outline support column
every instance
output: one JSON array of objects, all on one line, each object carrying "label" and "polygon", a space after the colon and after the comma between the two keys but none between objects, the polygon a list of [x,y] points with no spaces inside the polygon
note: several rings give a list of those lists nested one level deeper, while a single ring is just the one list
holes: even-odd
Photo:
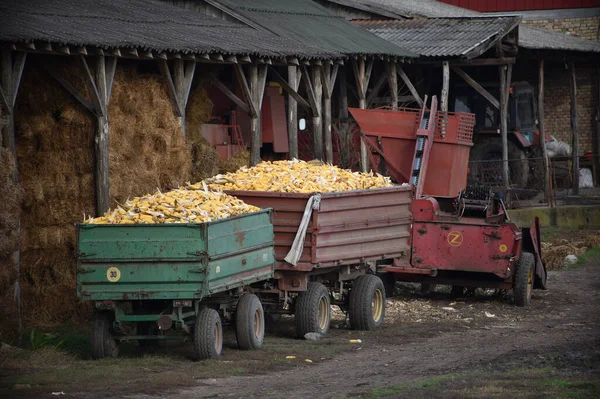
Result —
[{"label": "support column", "polygon": [[569,70],[569,83],[570,87],[571,109],[572,145],[572,170],[573,192],[574,196],[579,194],[579,147],[578,126],[577,103],[577,91],[575,67],[573,62],[570,62],[568,66]]},{"label": "support column", "polygon": [[538,94],[538,117],[540,137],[540,146],[543,159],[544,171],[544,193],[545,201],[550,205],[552,201],[551,200],[550,184],[549,161],[545,145],[545,136],[544,103],[544,61],[542,58],[539,62],[539,71]]},{"label": "support column", "polygon": [[316,106],[318,110],[318,115],[313,115],[313,145],[314,159],[323,160],[323,135],[321,114],[323,94],[323,89],[320,70],[321,66],[313,65],[312,68],[312,81]]},{"label": "support column", "polygon": [[[254,166],[260,163],[261,134],[259,121],[260,115],[260,110],[257,110],[256,114],[251,115],[250,156],[250,166]],[[258,66],[254,64],[250,64],[249,69],[249,81],[251,96],[252,96],[251,100],[255,105],[258,101]]]},{"label": "support column", "polygon": [[441,95],[441,111],[448,112],[448,106],[449,86],[449,81],[450,77],[449,68],[449,62],[444,60],[443,65],[443,85]]},{"label": "support column", "polygon": [[322,74],[323,96],[323,127],[326,163],[333,163],[332,137],[331,112],[331,99],[339,66],[337,65],[333,66],[333,72],[331,64],[325,64],[321,70]]},{"label": "support column", "polygon": [[101,215],[110,209],[110,188],[109,165],[109,141],[108,118],[108,94],[106,76],[106,70],[105,57],[102,55],[97,56],[96,71],[96,76],[97,88],[102,110],[96,114],[97,124],[97,130],[95,138],[95,144],[96,166],[95,176],[97,205],[97,214]]},{"label": "support column", "polygon": [[339,129],[341,152],[341,166],[344,168],[350,168],[350,157],[352,142],[348,125],[348,121],[349,115],[348,111],[347,82],[346,69],[344,66],[340,71],[339,89],[340,89]]},{"label": "support column", "polygon": [[397,70],[397,66],[395,62],[388,62],[388,84],[390,88],[391,102],[392,109],[395,111],[398,107],[398,87]]},{"label": "support column", "polygon": [[499,67],[500,79],[500,121],[502,148],[502,173],[503,185],[505,192],[505,196],[508,195],[508,190],[510,186],[509,175],[508,153],[507,136],[508,100],[508,88],[509,84],[507,81],[507,67],[503,65]]},{"label": "support column", "polygon": [[[291,94],[288,94],[288,118],[287,122],[288,130],[289,152],[289,156],[291,159],[298,158],[298,113],[297,102]],[[288,66],[288,83],[294,90],[298,91],[298,70],[296,66]]]},{"label": "support column", "polygon": [[[353,60],[353,66],[358,95],[359,97],[359,108],[366,109],[367,105],[366,96],[367,91],[373,66],[373,60],[369,61],[368,65],[365,65],[365,59],[361,57],[357,60]],[[360,166],[362,172],[367,172],[369,168],[369,159],[366,145],[361,136],[360,145]]]}]

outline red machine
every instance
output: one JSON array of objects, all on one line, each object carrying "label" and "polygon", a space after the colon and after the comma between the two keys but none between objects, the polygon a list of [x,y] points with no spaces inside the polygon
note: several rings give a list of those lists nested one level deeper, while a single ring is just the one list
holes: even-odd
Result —
[{"label": "red machine", "polygon": [[483,186],[467,187],[466,180],[469,151],[474,123],[474,114],[436,112],[437,102],[433,97],[430,110],[424,105],[422,110],[401,109],[397,111],[386,109],[367,110],[349,109],[362,131],[363,139],[373,154],[383,158],[390,175],[399,183],[410,182],[415,188],[411,209],[413,215],[411,249],[407,256],[379,262],[378,270],[389,285],[397,279],[432,284],[452,284],[454,294],[461,296],[465,288],[483,287],[514,290],[515,303],[520,306],[529,305],[534,287],[545,289],[547,274],[541,255],[541,241],[539,221],[535,219],[529,228],[521,229],[510,220],[502,200],[496,197],[489,188]]}]

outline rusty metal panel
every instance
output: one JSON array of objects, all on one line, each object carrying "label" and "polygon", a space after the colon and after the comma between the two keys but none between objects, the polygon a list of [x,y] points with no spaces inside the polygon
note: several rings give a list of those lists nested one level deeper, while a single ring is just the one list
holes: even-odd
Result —
[{"label": "rusty metal panel", "polygon": [[513,224],[495,225],[482,224],[481,219],[473,219],[465,218],[458,222],[449,223],[437,222],[414,222],[412,262],[413,267],[426,269],[468,271],[493,273],[503,278],[511,276],[514,270],[514,263],[520,254],[521,242],[521,233]]},{"label": "rusty metal panel", "polygon": [[382,189],[362,190],[334,193],[323,193],[319,210],[313,212],[304,243],[304,250],[296,268],[282,260],[290,249],[301,220],[307,202],[312,194],[236,191],[226,192],[250,204],[264,208],[270,207],[274,209],[275,254],[277,262],[276,270],[285,270],[309,271],[316,267],[327,267],[354,264],[364,261],[398,257],[409,250],[411,217],[410,208],[413,188],[396,186]]}]

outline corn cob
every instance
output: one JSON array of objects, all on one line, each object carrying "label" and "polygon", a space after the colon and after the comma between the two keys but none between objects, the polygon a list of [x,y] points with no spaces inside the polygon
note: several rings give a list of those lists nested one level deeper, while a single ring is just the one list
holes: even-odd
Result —
[{"label": "corn cob", "polygon": [[[263,162],[251,168],[243,167],[236,172],[218,175],[205,181],[210,189],[215,191],[228,190],[309,193],[316,192],[335,192],[389,187],[393,185],[390,178],[379,174],[354,172],[336,167],[332,165],[314,161],[306,162],[294,159],[290,161]],[[203,181],[189,187],[201,187]]]}]

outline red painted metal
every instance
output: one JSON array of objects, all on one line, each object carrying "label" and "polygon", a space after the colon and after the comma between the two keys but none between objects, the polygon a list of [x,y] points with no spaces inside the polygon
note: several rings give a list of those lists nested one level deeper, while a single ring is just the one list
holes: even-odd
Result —
[{"label": "red painted metal", "polygon": [[280,92],[280,88],[276,87],[265,87],[265,96],[263,101],[262,116],[262,133],[263,143],[273,143],[273,152],[280,153],[285,153],[289,152],[289,145],[284,97]]},{"label": "red painted metal", "polygon": [[[455,197],[466,185],[469,152],[472,145],[472,140],[474,121],[474,114],[462,113],[439,112],[437,116],[435,134],[428,164],[429,173],[425,177],[423,193],[427,195],[443,197]],[[365,142],[369,148],[385,159],[390,176],[399,183],[404,183],[409,181],[413,158],[407,155],[414,154],[417,132],[419,124],[421,110],[402,108],[397,111],[386,109],[377,109],[369,110],[349,108],[350,112],[357,122],[366,138]],[[380,140],[382,149],[378,149]],[[372,165],[373,169],[377,170],[376,165]]]},{"label": "red painted metal", "polygon": [[598,0],[554,0],[550,1],[532,0],[523,0],[519,1],[513,0],[480,0],[476,1],[472,0],[439,0],[442,2],[448,4],[481,12],[525,11],[536,10],[559,9],[598,7]]},{"label": "red painted metal", "polygon": [[277,262],[276,270],[287,271],[309,271],[313,269],[356,264],[363,262],[406,256],[410,249],[410,232],[411,220],[410,205],[413,192],[411,187],[396,187],[382,189],[362,190],[321,194],[320,209],[313,211],[304,243],[304,248],[298,264],[294,267],[283,260],[290,249],[301,221],[306,204],[312,194],[239,191],[228,191],[227,193],[235,196],[247,203],[263,208],[274,208],[273,220],[275,237],[275,255]]}]

